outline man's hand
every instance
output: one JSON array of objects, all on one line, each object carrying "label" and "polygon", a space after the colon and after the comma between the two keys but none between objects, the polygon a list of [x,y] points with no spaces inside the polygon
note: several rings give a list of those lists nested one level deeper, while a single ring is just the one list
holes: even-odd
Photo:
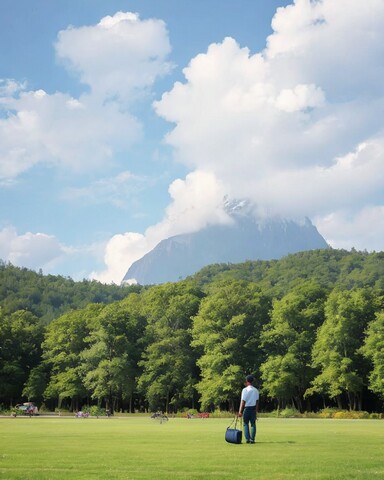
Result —
[{"label": "man's hand", "polygon": [[238,417],[242,417],[242,412],[238,412]]}]

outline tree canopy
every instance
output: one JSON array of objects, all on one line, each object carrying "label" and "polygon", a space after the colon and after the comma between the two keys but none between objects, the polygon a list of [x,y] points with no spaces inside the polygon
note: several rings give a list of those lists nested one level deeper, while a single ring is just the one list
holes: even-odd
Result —
[{"label": "tree canopy", "polygon": [[79,282],[0,264],[0,404],[11,405],[26,400],[47,403],[50,408],[63,407],[75,410],[88,402],[114,410],[138,411],[149,410],[177,411],[189,408],[234,410],[238,405],[244,375],[251,373],[256,377],[264,408],[292,406],[302,410],[333,406],[352,409],[370,409],[384,399],[384,348],[383,343],[384,321],[384,254],[329,249],[291,255],[279,260],[207,266],[189,279],[162,285],[122,287],[85,281]]}]

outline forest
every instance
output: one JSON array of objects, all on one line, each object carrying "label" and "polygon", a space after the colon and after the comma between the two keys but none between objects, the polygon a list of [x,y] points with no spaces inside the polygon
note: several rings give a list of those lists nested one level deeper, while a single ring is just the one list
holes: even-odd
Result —
[{"label": "forest", "polygon": [[32,401],[49,409],[64,408],[74,411],[85,405],[96,405],[122,412],[149,411],[179,412],[187,409],[232,411],[237,408],[244,375],[254,373],[261,396],[261,409],[266,411],[289,406],[302,412],[315,411],[327,407],[374,412],[382,411],[384,395],[384,254],[330,249],[324,249],[290,255],[279,260],[209,265],[189,278],[173,283],[148,286],[104,285],[94,281],[75,282],[69,278],[42,274],[1,262],[0,267],[0,404],[6,408],[22,401]]}]

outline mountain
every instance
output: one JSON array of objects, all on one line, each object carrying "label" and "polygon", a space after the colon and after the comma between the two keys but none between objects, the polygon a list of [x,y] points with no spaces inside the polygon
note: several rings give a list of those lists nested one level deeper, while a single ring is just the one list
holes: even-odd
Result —
[{"label": "mountain", "polygon": [[132,264],[123,279],[123,283],[135,279],[140,285],[158,284],[177,281],[195,273],[205,266],[216,263],[239,263],[248,260],[265,260],[278,259],[286,255],[303,251],[328,248],[327,243],[307,217],[303,222],[275,218],[261,221],[256,219],[247,205],[243,203],[227,204],[227,210],[233,220],[233,224],[209,226],[198,232],[174,236],[160,242],[154,249]]}]

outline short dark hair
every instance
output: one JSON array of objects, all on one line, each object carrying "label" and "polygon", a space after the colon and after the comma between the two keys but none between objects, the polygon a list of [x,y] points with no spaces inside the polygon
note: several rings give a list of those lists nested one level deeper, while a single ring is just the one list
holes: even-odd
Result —
[{"label": "short dark hair", "polygon": [[247,374],[246,379],[247,382],[252,384],[254,380],[254,379],[253,375],[248,375]]}]

